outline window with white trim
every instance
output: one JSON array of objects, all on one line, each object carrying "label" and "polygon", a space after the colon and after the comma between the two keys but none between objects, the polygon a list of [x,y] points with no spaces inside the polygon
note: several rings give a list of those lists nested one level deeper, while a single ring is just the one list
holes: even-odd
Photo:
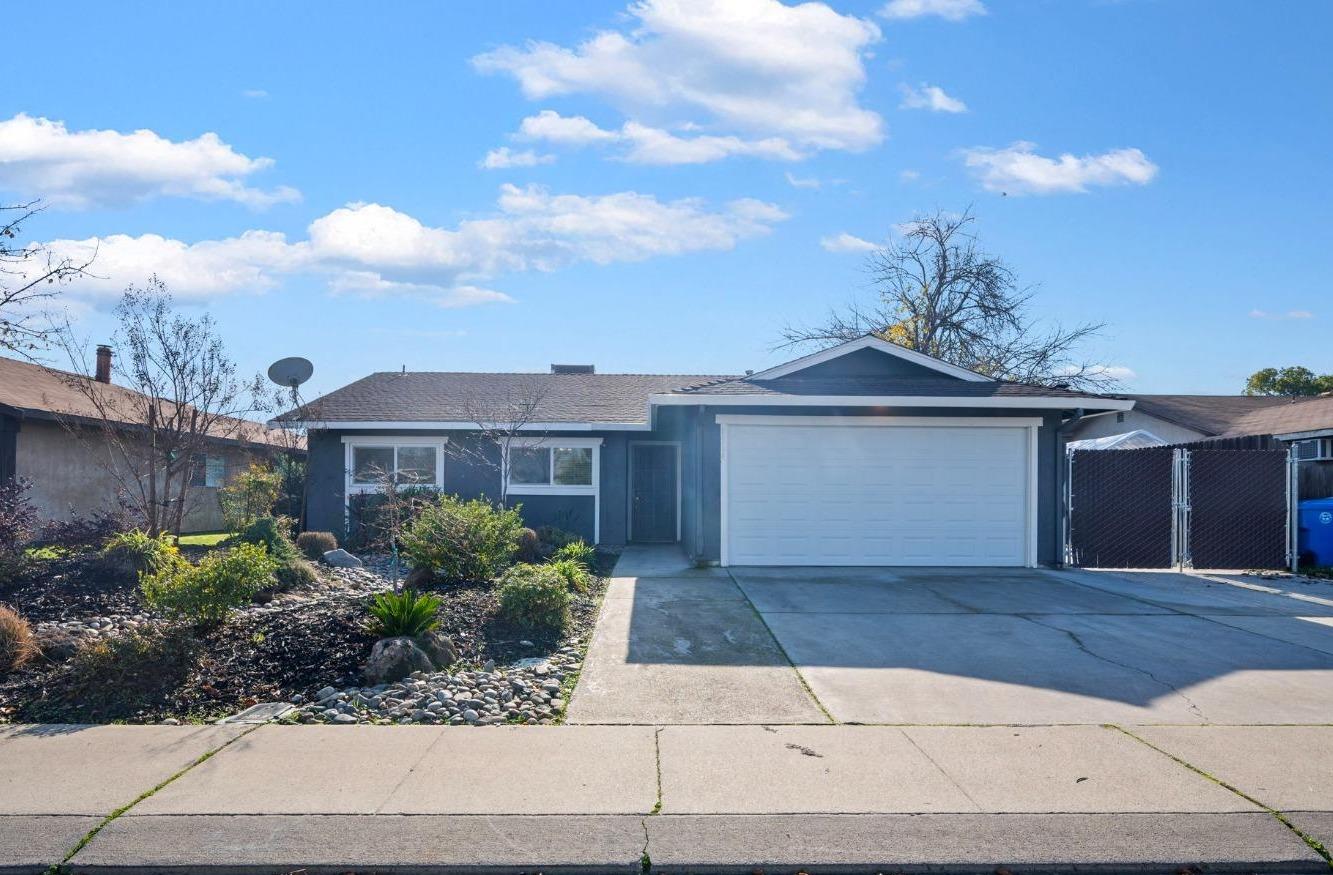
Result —
[{"label": "window with white trim", "polygon": [[1318,461],[1333,460],[1333,438],[1313,438],[1293,441],[1297,461]]},{"label": "window with white trim", "polygon": [[409,440],[394,438],[367,438],[347,443],[348,486],[357,491],[370,491],[379,487],[391,474],[399,485],[442,486],[442,456],[443,438]]},{"label": "window with white trim", "polygon": [[551,438],[515,441],[508,448],[508,491],[512,493],[531,492],[556,492],[589,493],[595,490],[597,483],[597,469],[601,440],[581,438]]}]

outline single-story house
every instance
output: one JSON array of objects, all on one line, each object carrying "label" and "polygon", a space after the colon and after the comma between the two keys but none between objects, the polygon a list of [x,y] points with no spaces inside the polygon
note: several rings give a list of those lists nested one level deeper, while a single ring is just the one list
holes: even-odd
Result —
[{"label": "single-story house", "polygon": [[[28,494],[43,520],[62,520],[116,508],[121,481],[108,468],[116,459],[100,426],[102,413],[71,380],[96,381],[113,400],[105,406],[105,410],[132,410],[141,396],[111,381],[111,349],[99,347],[96,374],[91,378],[57,370],[29,362],[0,357],[0,481],[20,476],[33,484]],[[250,420],[228,420],[225,435],[209,440],[207,449],[197,460],[182,529],[187,532],[220,530],[223,524],[218,489],[257,459],[270,457],[291,445],[289,437]],[[124,404],[115,404],[115,396],[123,397]]]},{"label": "single-story house", "polygon": [[[1082,415],[1133,410],[1133,400],[992,379],[869,335],[745,376],[597,374],[591,366],[554,366],[550,374],[387,372],[367,376],[279,419],[309,426],[309,527],[345,533],[352,496],[377,489],[376,469],[399,471],[404,479],[465,496],[500,496],[502,472],[508,473],[508,502],[520,505],[528,525],[554,524],[605,545],[678,542],[695,561],[718,564],[1033,566],[1060,562],[1061,434]],[[509,464],[501,465],[491,426],[475,417],[477,399],[513,396],[535,390],[535,403],[511,436]]]}]

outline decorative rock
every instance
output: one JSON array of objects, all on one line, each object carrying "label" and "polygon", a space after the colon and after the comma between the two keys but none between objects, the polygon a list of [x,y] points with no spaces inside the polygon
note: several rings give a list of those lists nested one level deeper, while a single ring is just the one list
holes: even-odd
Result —
[{"label": "decorative rock", "polygon": [[435,578],[434,572],[426,568],[414,568],[407,575],[404,581],[404,586],[411,589],[418,590],[424,589],[434,582]]},{"label": "decorative rock", "polygon": [[362,568],[364,564],[360,559],[341,548],[324,552],[322,557],[324,562],[331,566],[341,568]]},{"label": "decorative rock", "polygon": [[436,668],[445,669],[453,665],[458,659],[458,653],[452,641],[447,637],[437,632],[430,632],[416,639],[417,644]]},{"label": "decorative rock", "polygon": [[430,658],[411,638],[406,637],[384,638],[375,643],[364,671],[364,676],[369,683],[374,684],[398,680],[417,672],[430,672],[433,668]]}]

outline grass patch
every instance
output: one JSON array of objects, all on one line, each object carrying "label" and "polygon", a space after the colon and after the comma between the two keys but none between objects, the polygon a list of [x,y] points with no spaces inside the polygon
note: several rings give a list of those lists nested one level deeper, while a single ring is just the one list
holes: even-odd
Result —
[{"label": "grass patch", "polygon": [[177,545],[191,547],[217,547],[235,534],[230,532],[210,532],[181,535],[177,540]]}]

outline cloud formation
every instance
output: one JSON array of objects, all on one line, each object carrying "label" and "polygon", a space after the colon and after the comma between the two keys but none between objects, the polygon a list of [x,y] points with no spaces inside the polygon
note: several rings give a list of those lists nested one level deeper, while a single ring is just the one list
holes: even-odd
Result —
[{"label": "cloud formation", "polygon": [[[789,161],[799,160],[802,156],[782,138],[747,140],[738,137],[706,135],[681,136],[666,130],[627,120],[618,131],[603,129],[583,116],[565,117],[549,109],[524,119],[514,138],[524,140],[539,140],[551,144],[578,148],[583,146],[615,144],[621,147],[615,158],[628,163],[654,165],[670,165],[706,163],[737,155]],[[510,152],[503,147],[493,152]]]},{"label": "cloud formation", "polygon": [[254,230],[229,238],[190,243],[154,235],[52,240],[46,244],[53,253],[83,260],[95,253],[91,276],[70,286],[71,294],[93,299],[114,297],[128,284],[141,284],[155,272],[179,297],[197,299],[273,289],[291,274],[324,277],[334,292],[424,297],[452,307],[507,301],[509,296],[480,284],[499,275],[530,271],[551,271],[579,263],[608,264],[705,251],[730,250],[743,240],[766,234],[788,216],[775,205],[751,199],[735,200],[713,210],[697,198],[665,201],[631,191],[595,196],[554,194],[542,187],[503,185],[492,216],[464,221],[451,228],[434,227],[391,207],[370,203],[352,203],[313,220],[304,240],[290,241],[282,233]]},{"label": "cloud formation", "polygon": [[556,159],[554,155],[544,154],[539,154],[531,150],[515,151],[507,147],[501,147],[488,151],[478,165],[484,169],[505,169],[519,167],[530,167],[553,163]]},{"label": "cloud formation", "polygon": [[1054,159],[1035,153],[1036,144],[1020,141],[1002,149],[979,147],[962,151],[965,163],[987,190],[1012,194],[1038,194],[1083,193],[1092,188],[1126,184],[1143,185],[1154,179],[1160,169],[1137,148],[1117,149],[1094,155],[1076,156],[1067,152]]},{"label": "cloud formation", "polygon": [[916,87],[906,84],[899,86],[904,98],[899,105],[901,109],[926,109],[933,112],[962,113],[968,110],[964,102],[949,95],[940,87],[922,83]]},{"label": "cloud formation", "polygon": [[[863,150],[883,141],[882,118],[859,104],[858,95],[866,77],[862,57],[867,47],[881,38],[874,23],[839,13],[819,1],[789,6],[775,0],[641,0],[626,10],[632,24],[625,30],[603,30],[573,48],[540,41],[498,48],[472,59],[478,71],[511,75],[528,98],[539,101],[573,94],[599,97],[626,116],[620,131],[599,133],[570,119],[563,129],[571,142],[593,142],[607,134],[629,140],[633,146],[626,159],[650,163],[692,163],[743,154],[784,159],[818,149]],[[526,120],[519,133],[557,143],[554,121],[544,113]],[[699,125],[708,135],[684,138],[669,132]]]},{"label": "cloud formation", "polygon": [[841,232],[837,234],[821,238],[820,243],[821,247],[827,251],[837,253],[863,253],[876,251],[884,247],[881,245],[845,232]]},{"label": "cloud formation", "polygon": [[1252,309],[1249,314],[1250,318],[1265,320],[1306,320],[1315,318],[1313,312],[1306,310],[1296,309],[1283,312],[1272,312],[1259,309]]},{"label": "cloud formation", "polygon": [[70,131],[63,122],[21,114],[0,122],[0,188],[67,208],[116,207],[156,197],[179,197],[233,201],[257,208],[300,200],[299,191],[286,185],[267,190],[247,186],[245,179],[273,166],[272,158],[249,158],[221,140],[215,133],[205,133],[192,140],[171,141],[148,129],[125,133],[112,130]]},{"label": "cloud formation", "polygon": [[937,17],[956,22],[975,15],[987,15],[987,9],[981,0],[891,0],[878,12],[882,17],[892,20],[907,20],[925,17]]}]

